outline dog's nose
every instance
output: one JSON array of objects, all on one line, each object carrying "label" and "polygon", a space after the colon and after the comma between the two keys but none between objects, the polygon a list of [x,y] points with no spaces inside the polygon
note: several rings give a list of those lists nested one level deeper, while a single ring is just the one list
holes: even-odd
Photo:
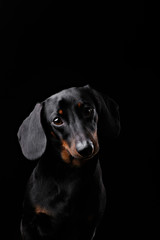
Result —
[{"label": "dog's nose", "polygon": [[89,140],[87,141],[78,141],[76,145],[76,149],[79,154],[84,157],[88,157],[89,156],[93,153],[94,147],[93,143],[91,143],[93,142]]}]

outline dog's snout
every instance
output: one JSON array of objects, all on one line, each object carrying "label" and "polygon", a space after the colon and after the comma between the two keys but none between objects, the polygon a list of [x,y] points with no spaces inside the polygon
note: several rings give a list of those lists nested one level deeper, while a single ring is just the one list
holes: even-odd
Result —
[{"label": "dog's snout", "polygon": [[92,141],[88,140],[89,141],[83,140],[85,141],[78,141],[76,145],[76,149],[79,154],[84,157],[88,157],[89,156],[93,153],[94,149],[94,145],[93,145]]}]

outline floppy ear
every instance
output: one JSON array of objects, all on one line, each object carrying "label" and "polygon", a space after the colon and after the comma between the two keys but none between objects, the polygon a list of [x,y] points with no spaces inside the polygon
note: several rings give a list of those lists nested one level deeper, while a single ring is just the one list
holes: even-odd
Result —
[{"label": "floppy ear", "polygon": [[120,132],[120,122],[119,107],[117,103],[112,99],[110,97],[104,96],[100,93],[97,91],[93,89],[91,89],[89,85],[86,86],[86,88],[90,89],[92,93],[92,97],[94,98],[96,107],[98,112],[98,129],[101,134],[102,132],[102,135],[105,135],[109,137],[118,137],[118,136]]},{"label": "floppy ear", "polygon": [[41,157],[45,150],[46,146],[46,142],[47,142],[45,134],[41,124],[41,113],[42,105],[39,103],[38,103],[30,114],[23,122],[20,127],[18,131],[18,137],[21,148],[23,153],[26,158],[30,160],[34,160],[40,157]]}]

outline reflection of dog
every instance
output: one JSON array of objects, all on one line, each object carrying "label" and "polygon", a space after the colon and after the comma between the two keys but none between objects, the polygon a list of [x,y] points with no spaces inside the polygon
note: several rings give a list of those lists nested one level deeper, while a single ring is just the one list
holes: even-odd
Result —
[{"label": "reflection of dog", "polygon": [[99,130],[104,134],[111,136],[115,136],[119,134],[120,126],[118,108],[117,104],[109,98],[106,100],[96,91],[87,86],[83,87],[66,89],[50,97],[43,102],[37,104],[32,112],[23,122],[18,131],[18,137],[22,151],[25,157],[31,160],[40,159],[30,178],[27,189],[24,204],[24,212],[21,224],[21,232],[24,240],[52,239],[57,240],[63,239],[78,240],[90,240],[93,238],[96,228],[102,217],[105,208],[106,196],[104,186],[102,180],[102,175],[98,157],[99,146],[98,139],[100,136]]}]

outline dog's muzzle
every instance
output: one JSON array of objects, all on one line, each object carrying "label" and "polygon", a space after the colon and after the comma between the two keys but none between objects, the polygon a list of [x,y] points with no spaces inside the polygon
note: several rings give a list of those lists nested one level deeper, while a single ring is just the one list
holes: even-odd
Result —
[{"label": "dog's muzzle", "polygon": [[87,157],[91,156],[94,151],[94,146],[92,141],[90,140],[85,140],[81,141],[78,141],[76,144],[76,149],[79,154],[83,157]]}]

